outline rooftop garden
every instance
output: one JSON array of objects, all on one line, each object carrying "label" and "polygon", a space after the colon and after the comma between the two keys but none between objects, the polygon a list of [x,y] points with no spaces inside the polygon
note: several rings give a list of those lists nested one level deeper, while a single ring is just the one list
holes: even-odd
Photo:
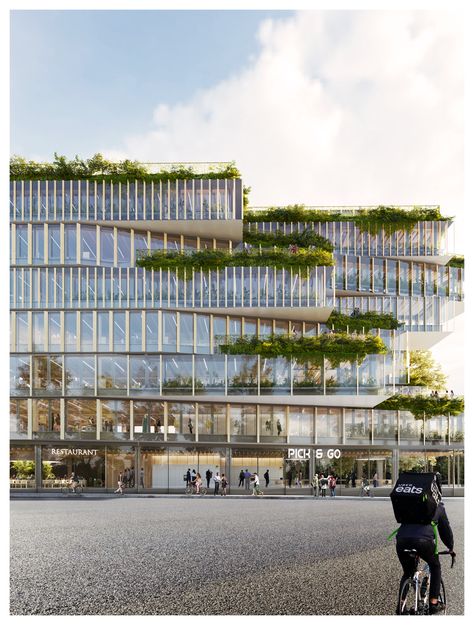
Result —
[{"label": "rooftop garden", "polygon": [[220,250],[202,250],[191,252],[178,252],[158,250],[137,260],[137,265],[146,269],[164,269],[177,270],[181,277],[190,276],[193,270],[211,271],[228,267],[255,267],[259,266],[272,267],[279,269],[287,269],[292,268],[297,270],[319,266],[330,266],[334,264],[332,254],[326,250],[316,249],[299,249],[294,251],[275,248],[262,248],[231,252]]},{"label": "rooftop garden", "polygon": [[10,160],[10,180],[55,180],[59,179],[72,180],[90,179],[117,182],[125,182],[131,180],[153,181],[187,179],[207,179],[240,178],[241,174],[234,163],[213,169],[209,169],[206,173],[198,173],[191,167],[175,164],[165,171],[157,173],[151,173],[146,165],[137,161],[126,160],[114,162],[106,159],[99,153],[88,159],[80,159],[77,155],[73,160],[55,153],[53,162],[37,162],[25,159],[19,156],[13,156]]},{"label": "rooftop garden", "polygon": [[304,205],[295,204],[284,207],[277,207],[259,211],[246,210],[244,216],[244,223],[274,222],[285,223],[302,223],[344,221],[354,222],[362,231],[374,234],[384,228],[385,232],[392,233],[402,230],[411,231],[419,221],[452,221],[451,217],[442,216],[439,207],[430,208],[418,207],[408,210],[395,206],[387,206],[381,205],[375,208],[367,209],[361,209],[354,215],[350,215],[315,209],[306,209]]},{"label": "rooftop garden", "polygon": [[243,241],[248,244],[257,245],[264,247],[279,246],[287,246],[291,245],[304,248],[310,248],[312,247],[330,252],[334,251],[334,246],[325,238],[311,230],[308,229],[304,231],[286,234],[280,230],[273,232],[244,231],[243,236]]},{"label": "rooftop garden", "polygon": [[436,416],[457,415],[464,413],[464,397],[458,397],[451,398],[441,397],[435,397],[420,395],[411,396],[403,395],[395,395],[377,405],[377,409],[390,410],[410,411],[416,419],[431,418]]},{"label": "rooftop garden", "polygon": [[263,338],[248,336],[236,338],[218,337],[222,341],[219,347],[221,353],[232,355],[260,355],[267,358],[283,357],[289,359],[293,358],[302,363],[310,363],[323,365],[325,357],[334,368],[345,362],[356,362],[361,363],[368,354],[387,354],[387,348],[380,338],[372,335],[362,335],[354,336],[343,333],[330,333],[311,337],[297,337],[289,335],[273,335]]},{"label": "rooftop garden", "polygon": [[335,330],[342,331],[367,331],[373,329],[397,329],[404,324],[398,321],[393,315],[384,313],[370,312],[360,313],[356,308],[351,315],[347,315],[334,311],[331,314],[326,323],[329,326],[333,326]]}]

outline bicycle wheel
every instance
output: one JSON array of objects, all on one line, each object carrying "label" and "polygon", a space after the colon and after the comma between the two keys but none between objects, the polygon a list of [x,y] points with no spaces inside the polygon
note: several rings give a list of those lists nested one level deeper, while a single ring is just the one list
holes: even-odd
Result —
[{"label": "bicycle wheel", "polygon": [[201,487],[200,492],[201,495],[206,495],[207,493],[207,488],[203,487]]},{"label": "bicycle wheel", "polygon": [[192,495],[193,491],[193,490],[192,486],[188,485],[185,489],[185,494],[188,495]]},{"label": "bicycle wheel", "polygon": [[416,615],[418,610],[418,603],[416,595],[417,590],[415,584],[412,579],[406,579],[401,589],[399,597],[398,606],[398,615]]},{"label": "bicycle wheel", "polygon": [[76,489],[76,494],[81,495],[82,495],[83,491],[83,487],[81,486],[77,486]]},{"label": "bicycle wheel", "polygon": [[69,487],[65,486],[67,487],[62,487],[61,489],[61,493],[64,495],[68,495],[70,491]]},{"label": "bicycle wheel", "polygon": [[441,580],[440,593],[439,599],[444,606],[444,610],[439,613],[445,615],[447,612],[447,599],[445,587],[444,582],[445,581]]}]

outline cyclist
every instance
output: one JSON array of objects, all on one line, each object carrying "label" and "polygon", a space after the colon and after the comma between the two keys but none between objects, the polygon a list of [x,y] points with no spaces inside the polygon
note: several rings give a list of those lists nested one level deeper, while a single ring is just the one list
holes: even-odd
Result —
[{"label": "cyclist", "polygon": [[[415,549],[421,558],[429,565],[431,576],[429,595],[429,611],[431,615],[441,612],[444,608],[439,602],[441,579],[441,567],[436,547],[435,532],[432,524],[401,524],[396,536],[397,540],[396,548],[398,557],[403,569],[403,573],[400,584],[400,591],[405,580],[413,576],[416,568],[416,561],[406,550]],[[453,533],[443,503],[439,501],[433,520],[437,527],[441,539],[451,554],[455,555],[453,550],[454,544]],[[437,472],[435,480],[440,493],[442,495],[441,475]]]},{"label": "cyclist", "polygon": [[79,479],[75,473],[76,472],[72,472],[69,481],[69,485],[72,489],[75,494],[76,490],[76,489],[79,484]]},{"label": "cyclist", "polygon": [[193,482],[194,485],[196,490],[196,494],[199,494],[201,486],[202,486],[202,479],[200,473],[198,472]]}]

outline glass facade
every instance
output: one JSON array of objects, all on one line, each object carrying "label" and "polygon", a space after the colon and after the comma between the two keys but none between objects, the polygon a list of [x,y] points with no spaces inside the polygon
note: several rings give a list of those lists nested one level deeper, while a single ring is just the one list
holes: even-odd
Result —
[{"label": "glass facade", "polygon": [[[12,443],[10,482],[12,488],[42,489],[59,488],[74,469],[88,489],[115,490],[119,474],[128,472],[130,489],[182,493],[187,468],[228,475],[231,492],[247,492],[249,485],[241,476],[243,471],[259,471],[262,487],[286,494],[296,488],[309,495],[313,472],[335,472],[338,479],[338,494],[357,494],[364,479],[375,480],[382,494],[402,467],[437,467],[454,491],[464,485],[463,415],[416,419],[408,412],[378,410],[377,403],[407,382],[402,338],[406,330],[427,332],[447,330],[463,296],[463,270],[445,266],[438,258],[449,252],[448,222],[420,222],[409,232],[368,234],[359,230],[353,222],[322,222],[318,224],[256,224],[243,226],[268,231],[300,232],[310,227],[335,245],[335,266],[299,270],[267,267],[229,267],[214,271],[193,270],[185,281],[176,271],[148,270],[136,266],[137,258],[151,250],[234,249],[242,234],[242,181],[205,179],[117,183],[96,180],[16,181],[11,185],[11,285],[10,436]],[[221,354],[219,346],[226,337],[316,336],[334,330],[323,322],[333,308],[350,315],[354,310],[390,313],[405,324],[401,330],[374,330],[388,347],[388,354],[371,355],[358,362],[340,362],[336,368],[326,356],[317,364],[291,358]],[[294,458],[294,449],[307,451],[307,456]]]}]

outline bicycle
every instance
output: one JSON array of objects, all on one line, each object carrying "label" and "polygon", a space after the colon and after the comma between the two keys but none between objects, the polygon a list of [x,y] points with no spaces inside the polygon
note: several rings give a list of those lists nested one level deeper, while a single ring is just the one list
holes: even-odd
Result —
[{"label": "bicycle", "polygon": [[[430,568],[427,563],[422,564],[422,560],[415,549],[405,549],[416,561],[416,568],[415,572],[411,578],[406,579],[400,590],[398,601],[398,615],[429,615],[429,609]],[[443,580],[441,580],[440,593],[439,600],[444,608],[439,614],[446,614],[447,610],[447,602],[445,586]],[[455,554],[448,551],[442,551],[437,555],[445,555],[450,554],[452,559],[451,568],[453,568],[455,561]]]},{"label": "bicycle", "polygon": [[76,486],[75,490],[71,485],[66,485],[68,486],[63,486],[61,489],[61,493],[64,495],[74,494],[77,495],[82,495],[83,491],[83,487],[80,485]]},{"label": "bicycle", "polygon": [[196,487],[196,486],[192,484],[188,484],[185,488],[185,494],[190,496],[195,494],[200,495],[202,496],[207,494],[207,488],[202,486],[200,488],[198,493]]}]

